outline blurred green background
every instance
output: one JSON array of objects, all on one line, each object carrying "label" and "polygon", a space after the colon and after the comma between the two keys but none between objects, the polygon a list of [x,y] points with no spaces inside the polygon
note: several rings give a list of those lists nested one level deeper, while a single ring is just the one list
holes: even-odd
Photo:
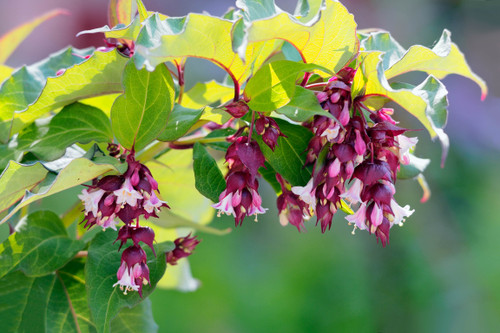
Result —
[{"label": "blurred green background", "polygon": [[[425,174],[433,192],[429,202],[420,204],[421,190],[415,181],[398,182],[397,201],[409,205],[416,210],[403,227],[391,229],[391,244],[384,249],[368,233],[358,231],[354,237],[342,216],[337,216],[330,232],[323,234],[309,222],[308,232],[299,234],[294,227],[281,227],[278,222],[274,196],[269,189],[264,195],[264,206],[271,209],[257,224],[251,218],[227,236],[199,235],[203,240],[190,260],[193,275],[201,281],[201,287],[193,293],[158,290],[152,296],[155,319],[163,332],[500,332],[500,265],[499,261],[500,209],[500,137],[498,128],[500,121],[500,3],[496,1],[466,0],[355,0],[343,2],[354,15],[360,28],[376,27],[389,30],[405,48],[417,43],[432,47],[444,28],[451,30],[453,39],[465,54],[473,70],[487,81],[491,94],[481,103],[479,88],[465,79],[454,76],[444,79],[449,91],[450,111],[448,129],[452,147],[444,170],[439,167],[440,144],[431,143],[426,132],[418,132],[420,140],[417,155],[434,160]],[[77,31],[105,25],[107,0],[46,0],[35,2],[26,0],[4,1],[0,1],[0,34],[19,23],[55,7],[67,8],[73,13],[71,17],[61,17],[45,24],[25,42],[8,62],[13,66],[32,63],[69,44],[79,47],[102,44],[101,38],[93,36],[74,37]],[[232,4],[232,0],[216,1],[143,0],[149,10],[157,10],[172,16],[205,11],[219,16]],[[207,71],[206,63],[193,61],[188,76],[191,85],[198,81],[221,76],[221,71],[212,66]],[[212,226],[224,228],[234,225],[232,219],[223,217],[214,219]],[[276,1],[282,8],[293,11],[296,1]],[[413,128],[421,128],[417,122],[403,116],[402,125]],[[409,79],[422,80],[421,75]]]}]

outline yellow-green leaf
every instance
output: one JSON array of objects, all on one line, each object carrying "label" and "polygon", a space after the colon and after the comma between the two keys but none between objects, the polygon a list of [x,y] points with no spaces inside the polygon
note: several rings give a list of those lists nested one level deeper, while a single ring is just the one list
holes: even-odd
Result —
[{"label": "yellow-green leaf", "polygon": [[3,65],[0,64],[0,83],[4,81],[5,79],[9,77],[13,70],[13,69],[7,66]]},{"label": "yellow-green leaf", "polygon": [[314,20],[305,24],[301,22],[293,16],[283,12],[273,17],[252,22],[247,29],[249,47],[254,43],[276,39],[288,41],[300,52],[304,62],[318,64],[336,72],[346,65],[358,51],[359,45],[356,33],[356,24],[353,17],[342,4],[337,1],[326,0],[326,4],[321,7],[321,14]]},{"label": "yellow-green leaf", "polygon": [[233,96],[234,92],[233,88],[222,84],[215,81],[216,80],[212,80],[204,83],[199,82],[194,85],[191,89],[184,94],[182,100],[181,105],[187,108],[195,109],[199,109],[209,105],[218,104],[216,105],[222,104],[230,100]]},{"label": "yellow-green leaf", "polygon": [[119,24],[123,24],[127,25],[131,23],[137,11],[137,4],[135,1],[127,0],[110,0],[108,8],[108,23],[113,27]]}]

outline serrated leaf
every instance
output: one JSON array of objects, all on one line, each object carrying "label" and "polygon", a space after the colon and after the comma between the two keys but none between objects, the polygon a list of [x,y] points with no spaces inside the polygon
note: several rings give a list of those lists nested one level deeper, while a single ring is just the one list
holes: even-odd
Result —
[{"label": "serrated leaf", "polygon": [[299,125],[294,125],[279,119],[275,119],[281,130],[287,137],[279,137],[277,141],[277,145],[274,152],[264,143],[260,137],[256,137],[258,143],[268,163],[272,166],[275,171],[279,173],[289,182],[294,186],[304,186],[311,178],[311,172],[308,168],[304,168],[307,147],[313,134],[307,129]]},{"label": "serrated leaf", "polygon": [[[141,27],[141,22],[139,18],[137,18],[132,21],[126,24],[121,23],[111,28],[107,25],[97,28],[82,31],[77,34],[77,37],[81,35],[87,34],[104,33],[106,38],[113,38],[133,41],[138,37]],[[124,2],[132,2],[129,0]]]},{"label": "serrated leaf", "polygon": [[294,95],[288,104],[276,110],[277,113],[282,114],[286,116],[291,120],[299,122],[303,122],[309,119],[315,115],[320,115],[328,117],[333,119],[334,117],[328,112],[323,109],[319,103],[317,98],[313,91],[304,88],[300,86],[296,86]]},{"label": "serrated leaf", "polygon": [[154,320],[151,300],[148,298],[132,308],[124,307],[111,322],[111,333],[135,333],[139,332],[150,333],[158,332],[159,327]]},{"label": "serrated leaf", "polygon": [[397,178],[400,179],[409,179],[414,178],[423,173],[429,164],[431,160],[417,157],[410,153],[409,158],[409,164],[400,164],[400,170],[398,171]]},{"label": "serrated leaf", "polygon": [[200,118],[204,109],[191,109],[183,107],[176,103],[171,113],[166,126],[162,133],[159,135],[158,140],[163,141],[174,141],[180,138],[186,134],[191,128]]},{"label": "serrated leaf", "polygon": [[130,149],[134,148],[138,151],[157,138],[164,129],[174,105],[175,92],[172,78],[166,66],[159,66],[153,73],[146,70],[137,70],[133,62],[129,62],[125,68],[123,80],[124,88],[124,94],[117,98],[112,106],[111,117],[113,131],[117,139],[123,147]]},{"label": "serrated leaf", "polygon": [[289,13],[281,13],[270,18],[254,21],[247,28],[247,35],[249,46],[256,42],[260,42],[275,39],[285,40],[294,46],[301,54],[304,62],[318,64],[336,72],[346,65],[354,56],[357,52],[359,47],[356,32],[356,24],[353,17],[341,3],[333,0],[326,0],[326,4],[321,9],[320,15],[316,16],[316,19],[304,24]]},{"label": "serrated leaf", "polygon": [[48,170],[43,167],[41,163],[36,163],[32,165],[25,165],[19,164],[13,161],[10,161],[7,167],[0,176],[0,213],[11,206],[17,201],[22,198],[26,191],[33,189],[37,185],[46,177]]},{"label": "serrated leaf", "polygon": [[234,90],[232,87],[226,86],[213,80],[203,83],[199,82],[195,84],[192,88],[183,95],[182,101],[180,104],[185,107],[193,109],[198,109],[202,108],[206,106],[215,104],[219,105],[228,101],[233,98]]},{"label": "serrated leaf", "polygon": [[199,143],[195,143],[193,150],[193,168],[195,176],[195,186],[198,191],[206,197],[215,202],[219,202],[219,196],[225,188],[226,184],[223,176],[214,158],[209,154],[204,146]]},{"label": "serrated leaf", "polygon": [[82,99],[95,96],[117,93],[123,90],[121,83],[122,73],[127,60],[115,50],[107,52],[102,52],[96,51],[90,58],[83,62],[67,69],[62,75],[48,78],[40,96],[30,105],[25,110],[17,112],[14,116],[12,133],[16,133],[41,116],[48,112]]},{"label": "serrated leaf", "polygon": [[164,200],[170,205],[172,213],[188,220],[201,224],[207,224],[212,220],[215,211],[211,206],[211,201],[199,193],[195,186],[195,179],[193,171],[193,158],[191,150],[171,150],[154,161],[149,162],[145,164],[151,171],[158,183],[160,192]]},{"label": "serrated leaf", "polygon": [[84,183],[93,179],[105,173],[113,170],[118,172],[123,171],[119,165],[117,160],[113,158],[102,158],[96,161],[92,161],[86,158],[78,158],[73,160],[63,169],[56,175],[51,174],[40,184],[36,190],[27,191],[19,204],[13,209],[9,213],[0,223],[4,223],[20,209],[34,202],[43,198]]},{"label": "serrated leaf", "polygon": [[234,82],[244,83],[252,73],[253,68],[259,68],[276,49],[281,45],[280,41],[272,41],[255,43],[247,48],[245,55],[246,62],[242,61],[232,49],[232,40],[231,33],[233,26],[232,21],[206,15],[191,13],[187,17],[177,18],[168,18],[162,21],[159,15],[155,14],[149,18],[143,23],[144,27],[137,39],[135,52],[133,58],[138,68],[146,67],[150,71],[161,63],[169,61],[180,63],[181,59],[187,57],[195,57],[210,60],[228,72]]},{"label": "serrated leaf", "polygon": [[[74,103],[63,108],[57,115],[53,117],[48,126],[48,132],[41,137],[35,137],[30,146],[25,149],[34,153],[43,160],[50,161],[58,158],[63,155],[67,147],[77,142],[84,144],[92,141],[101,142],[113,142],[113,136],[109,119],[102,111],[94,107],[79,103]],[[21,134],[18,140],[23,140],[23,134]]]},{"label": "serrated leaf", "polygon": [[69,237],[64,226],[59,218],[55,213],[48,211],[38,211],[31,214],[16,227],[16,232],[9,237],[6,242],[0,244],[0,278],[14,270],[20,268],[27,276],[42,276],[50,273],[64,266],[79,251],[85,246],[84,242],[79,240],[74,240]]},{"label": "serrated leaf", "polygon": [[482,100],[486,97],[488,89],[485,82],[478,76],[472,72],[466,61],[464,56],[457,46],[451,40],[451,33],[445,29],[439,40],[432,49],[419,45],[414,45],[407,50],[403,57],[396,62],[390,65],[385,72],[386,79],[389,79],[404,73],[411,71],[423,71],[430,75],[432,75],[438,79],[442,79],[450,74],[457,74],[469,78],[480,86],[482,93]]},{"label": "serrated leaf", "polygon": [[35,102],[41,93],[45,85],[47,78],[56,76],[57,71],[73,66],[84,61],[84,57],[91,53],[92,49],[80,50],[71,48],[67,48],[57,53],[42,61],[30,66],[25,66],[15,71],[10,78],[4,81],[0,88],[0,142],[6,143],[10,137],[14,132],[11,127],[13,118],[16,111],[23,111],[31,104]]},{"label": "serrated leaf", "polygon": [[405,85],[395,85],[396,89],[390,86],[384,74],[383,64],[381,60],[382,52],[372,52],[365,56],[360,68],[361,68],[360,75],[356,74],[353,84],[357,86],[365,85],[365,95],[374,94],[385,95],[405,109],[422,123],[433,139],[438,138],[441,142],[443,153],[442,160],[444,163],[449,145],[449,140],[443,129],[446,123],[447,115],[447,91],[443,84],[437,79],[431,75],[423,82],[419,86]]},{"label": "serrated leaf", "polygon": [[[143,300],[137,292],[131,292],[126,295],[117,287],[112,287],[117,280],[116,274],[121,262],[121,254],[117,250],[117,244],[113,244],[117,235],[116,231],[108,229],[95,237],[90,244],[85,273],[85,278],[87,290],[87,299],[92,317],[98,332],[110,332],[110,324],[112,320],[119,312],[122,308],[126,306],[130,307],[134,306]],[[157,252],[157,257],[155,257],[149,247],[144,248],[147,255],[147,264],[149,268],[151,284],[144,285],[142,293],[144,299],[153,291],[157,283],[163,275],[166,267],[165,256],[164,252]]]},{"label": "serrated leaf", "polygon": [[5,34],[0,37],[0,64],[3,64],[15,50],[22,41],[38,26],[42,23],[56,16],[63,14],[68,14],[68,12],[62,9],[56,9],[49,12],[43,14],[34,19],[15,28],[9,31]]},{"label": "serrated leaf", "polygon": [[321,67],[313,64],[307,64],[285,60],[281,60],[272,62],[260,68],[248,82],[245,88],[244,93],[245,97],[248,101],[248,106],[252,109],[258,111],[267,112],[275,110],[288,104],[294,95],[297,77],[299,73],[316,69],[321,69]]}]

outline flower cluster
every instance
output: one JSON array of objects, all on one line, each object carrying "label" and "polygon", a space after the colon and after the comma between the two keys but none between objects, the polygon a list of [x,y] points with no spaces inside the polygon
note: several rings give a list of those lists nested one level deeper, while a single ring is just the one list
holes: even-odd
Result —
[{"label": "flower cluster", "polygon": [[192,235],[190,234],[184,237],[177,238],[174,242],[175,246],[174,250],[170,251],[166,253],[166,262],[172,265],[176,265],[178,260],[190,256],[193,252],[196,247],[200,242],[196,237],[189,237]]},{"label": "flower cluster", "polygon": [[222,212],[228,215],[234,215],[236,226],[240,225],[245,217],[253,215],[262,214],[267,210],[261,206],[262,200],[258,192],[259,183],[256,178],[259,167],[263,167],[265,159],[256,141],[251,140],[245,136],[240,136],[230,145],[226,153],[225,157],[229,170],[226,176],[226,181],[227,187],[220,195],[219,202],[212,206],[219,210],[219,215]]},{"label": "flower cluster", "polygon": [[106,176],[99,180],[94,180],[93,184],[84,189],[79,197],[83,201],[85,208],[85,227],[100,226],[104,229],[109,228],[116,230],[117,220],[119,219],[125,224],[120,228],[116,242],[120,241],[119,251],[129,238],[134,244],[122,252],[121,265],[117,274],[118,281],[114,286],[118,285],[126,293],[133,290],[138,291],[142,296],[142,285],[149,283],[149,271],[147,264],[146,254],[139,244],[141,242],[149,246],[154,253],[153,243],[155,236],[154,231],[148,227],[141,227],[138,220],[141,216],[147,219],[152,216],[156,217],[161,207],[170,207],[157,197],[158,184],[147,167],[134,158],[134,153],[129,153],[126,158],[128,166],[127,171],[122,175],[112,175]]},{"label": "flower cluster", "polygon": [[[333,216],[346,200],[352,205],[359,205],[355,214],[346,217],[349,223],[354,223],[355,227],[375,234],[384,247],[388,241],[389,229],[395,224],[401,225],[405,218],[413,213],[409,206],[401,207],[394,201],[396,175],[401,163],[408,164],[409,149],[416,144],[416,140],[402,135],[408,130],[397,126],[391,115],[391,109],[383,109],[372,111],[363,105],[363,98],[358,98],[353,101],[351,95],[351,85],[355,72],[352,68],[345,68],[329,81],[324,90],[317,93],[317,97],[323,108],[328,111],[332,117],[316,116],[309,125],[314,135],[309,144],[306,163],[314,165],[312,178],[305,187],[295,186],[291,190],[302,202],[308,205],[307,209],[301,204],[297,205],[303,213],[302,218],[307,217],[309,212],[315,214],[323,232],[331,228]],[[299,216],[296,212],[294,225],[302,225]],[[363,109],[370,114],[369,120],[364,117]],[[289,193],[283,193],[289,197]]]}]

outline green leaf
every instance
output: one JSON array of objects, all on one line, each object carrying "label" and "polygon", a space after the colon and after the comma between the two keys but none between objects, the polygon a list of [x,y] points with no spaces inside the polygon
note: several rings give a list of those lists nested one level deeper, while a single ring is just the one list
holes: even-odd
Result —
[{"label": "green leaf", "polygon": [[47,313],[46,326],[47,332],[95,332],[95,326],[90,317],[90,311],[87,302],[86,296],[85,275],[84,273],[85,263],[82,257],[71,261],[65,266],[55,272],[55,282],[52,289],[46,291],[51,294],[47,306]]},{"label": "green leaf", "polygon": [[75,259],[53,274],[37,278],[25,276],[21,271],[11,272],[0,280],[2,287],[0,291],[0,317],[3,332],[57,332],[80,333],[95,332],[95,327],[90,320],[90,312],[87,305],[84,276],[84,265],[82,259]]},{"label": "green leaf", "polygon": [[[138,37],[141,27],[141,21],[137,18],[127,24],[119,24],[111,28],[107,25],[103,26],[103,27],[82,31],[77,34],[77,37],[81,35],[88,34],[100,33],[104,33],[106,38],[113,38],[127,40],[134,40]],[[132,2],[129,0],[124,2]]]},{"label": "green leaf", "polygon": [[56,9],[49,12],[43,14],[34,19],[29,22],[23,24],[9,31],[5,34],[0,37],[0,64],[4,64],[11,54],[12,54],[22,41],[24,41],[29,34],[38,26],[42,23],[56,16],[63,14],[69,14],[66,10],[60,9]]},{"label": "green leaf", "polygon": [[[9,213],[0,223],[1,224],[5,222],[11,217],[20,209],[36,201],[62,191],[89,181],[107,172],[112,171],[118,172],[123,171],[117,160],[113,158],[104,158],[94,161],[82,157],[74,159],[63,169],[57,175],[51,174],[34,190],[26,192],[20,203],[13,209]],[[8,178],[4,181],[7,185]]]},{"label": "green leaf", "polygon": [[431,161],[428,159],[424,159],[417,157],[410,153],[409,158],[409,164],[400,164],[400,170],[398,171],[397,178],[400,179],[411,179],[416,177],[423,173]]},{"label": "green leaf", "polygon": [[233,22],[223,19],[206,15],[191,13],[187,17],[177,18],[168,18],[162,21],[159,15],[153,15],[145,21],[137,39],[135,52],[133,58],[138,68],[146,67],[151,72],[157,65],[168,61],[180,63],[181,59],[187,57],[195,57],[210,60],[225,70],[232,78],[234,82],[243,83],[251,76],[254,68],[259,68],[276,49],[281,45],[281,41],[274,41],[255,43],[246,49],[245,62],[232,50],[232,40],[231,33],[233,26]]},{"label": "green leaf", "polygon": [[132,22],[137,12],[137,4],[135,1],[127,0],[110,0],[108,8],[108,21],[111,26],[115,26],[119,24],[124,24],[126,25]]},{"label": "green leaf", "polygon": [[7,66],[3,65],[0,64],[0,84],[7,78],[10,76],[13,70],[13,69]]},{"label": "green leaf", "polygon": [[285,60],[281,60],[272,62],[260,68],[246,85],[244,93],[246,99],[249,100],[248,105],[251,109],[264,112],[272,111],[284,106],[293,98],[296,86],[295,84],[299,73],[316,69],[321,69],[321,67],[313,64],[307,64]]},{"label": "green leaf", "polygon": [[382,52],[372,52],[365,56],[360,68],[359,75],[357,73],[354,79],[353,86],[358,86],[365,85],[365,95],[374,94],[385,95],[405,109],[419,120],[426,128],[433,139],[438,138],[441,143],[443,152],[442,161],[446,158],[449,145],[449,140],[443,129],[446,123],[447,115],[447,91],[443,84],[437,79],[431,75],[423,82],[417,86],[397,84],[393,87],[388,83],[384,73],[383,64],[381,60]]},{"label": "green leaf", "polygon": [[19,151],[16,149],[18,145],[17,140],[12,140],[7,144],[0,144],[0,170],[4,170],[6,168],[10,161],[13,161],[18,162],[21,160],[23,153]]},{"label": "green leaf", "polygon": [[232,87],[226,86],[213,80],[210,81],[203,83],[199,82],[194,85],[190,90],[184,93],[181,104],[182,106],[193,109],[200,109],[206,106],[215,104],[219,105],[233,99],[234,91]]},{"label": "green leaf", "polygon": [[[94,107],[78,103],[74,103],[63,108],[57,115],[53,117],[48,126],[48,132],[40,138],[36,138],[27,149],[35,154],[40,158],[44,160],[49,161],[56,159],[63,155],[67,147],[77,142],[84,144],[92,141],[101,142],[113,142],[113,135],[108,117],[100,110]],[[20,134],[19,140],[23,141],[23,134]]]},{"label": "green leaf", "polygon": [[27,107],[26,109],[15,114],[13,124],[12,133],[16,133],[36,119],[48,112],[82,99],[95,96],[116,93],[122,91],[121,80],[126,59],[115,50],[107,52],[101,52],[97,51],[87,60],[68,69],[60,76],[48,78],[41,94],[35,102]]},{"label": "green leaf", "polygon": [[[121,262],[121,255],[117,250],[118,245],[113,243],[117,236],[116,231],[108,229],[95,237],[90,244],[85,273],[85,277],[87,292],[87,299],[94,322],[98,332],[109,332],[112,319],[119,313],[120,309],[126,306],[131,307],[139,303],[142,299],[137,292],[131,292],[126,295],[117,287],[112,286],[117,280],[116,274]],[[148,258],[147,264],[149,268],[151,284],[143,285],[143,298],[146,298],[154,289],[157,283],[163,275],[166,269],[165,252],[158,251],[156,258],[148,247],[144,247]]]},{"label": "green leaf", "polygon": [[158,140],[163,141],[174,141],[180,138],[186,134],[191,128],[200,118],[204,109],[192,109],[186,108],[176,103],[173,109],[168,120],[166,127],[163,132],[159,135]]},{"label": "green leaf", "polygon": [[236,7],[241,8],[243,16],[246,20],[251,21],[257,20],[273,16],[276,14],[278,9],[275,4],[273,0],[236,0]]},{"label": "green leaf", "polygon": [[193,150],[193,168],[195,176],[195,185],[197,190],[206,197],[215,202],[219,202],[219,196],[226,187],[226,183],[222,174],[214,158],[209,154],[204,146],[199,143],[195,143]]},{"label": "green leaf", "polygon": [[275,39],[285,40],[294,46],[301,53],[303,61],[323,66],[336,72],[349,63],[358,51],[358,42],[356,32],[356,24],[353,17],[341,3],[333,0],[326,0],[326,4],[322,6],[320,14],[313,20],[304,24],[290,14],[284,12],[267,19],[263,19],[252,22],[247,29],[247,35],[249,46],[256,42],[260,42]]},{"label": "green leaf", "polygon": [[133,62],[129,62],[125,69],[123,81],[125,93],[117,98],[112,106],[111,117],[113,131],[117,139],[123,147],[130,149],[134,148],[138,151],[158,137],[164,129],[173,108],[175,95],[173,80],[167,67],[163,65],[158,67],[154,72],[149,72],[145,70],[137,70]]},{"label": "green leaf", "polygon": [[[15,71],[10,78],[3,82],[0,88],[0,142],[6,143],[10,137],[12,128],[11,127],[12,120],[16,111],[24,111],[30,104],[34,103],[41,93],[48,77],[55,77],[57,72],[61,69],[67,68],[84,61],[84,57],[91,53],[92,49],[80,50],[68,48],[59,52],[40,62],[30,66],[25,66]],[[12,130],[12,134],[16,133]]]},{"label": "green leaf", "polygon": [[328,117],[333,119],[334,117],[328,112],[323,109],[319,103],[317,98],[313,91],[304,88],[300,86],[296,86],[295,94],[287,105],[276,110],[277,113],[282,114],[286,116],[291,120],[299,122],[303,122],[309,119],[315,115],[320,115]]},{"label": "green leaf", "polygon": [[307,129],[299,125],[294,125],[279,119],[275,119],[281,130],[287,137],[278,137],[277,146],[274,152],[265,144],[259,136],[255,137],[267,161],[275,171],[279,173],[289,182],[294,186],[304,186],[311,178],[311,172],[308,168],[304,168],[307,147],[313,134]]},{"label": "green leaf", "polygon": [[22,270],[27,276],[40,276],[48,274],[62,267],[82,249],[85,245],[83,241],[70,239],[59,217],[55,213],[48,211],[37,211],[27,216],[25,220],[22,220],[16,228],[16,232],[9,236],[8,240],[0,245],[0,278],[18,268]]},{"label": "green leaf", "polygon": [[451,33],[445,29],[441,37],[434,47],[430,49],[420,45],[414,45],[407,50],[403,57],[389,67],[385,72],[386,78],[389,79],[410,71],[423,71],[441,80],[449,74],[457,74],[469,78],[478,84],[482,92],[482,100],[487,96],[487,87],[485,82],[480,77],[473,73],[467,63],[463,54],[451,40]]},{"label": "green leaf", "polygon": [[265,168],[263,167],[259,168],[259,174],[270,184],[273,189],[277,194],[281,193],[281,186],[277,180],[276,177],[276,172],[268,162],[265,162]]},{"label": "green leaf", "polygon": [[151,171],[158,183],[160,192],[163,198],[171,207],[170,212],[188,220],[201,224],[207,224],[212,220],[215,211],[211,206],[212,202],[197,191],[195,184],[195,178],[193,170],[193,156],[191,150],[171,150],[154,161],[149,162],[145,164]]},{"label": "green leaf", "polygon": [[151,333],[158,332],[159,327],[154,320],[151,300],[148,298],[132,308],[124,307],[111,322],[111,333],[131,333],[144,332]]},{"label": "green leaf", "polygon": [[138,9],[139,14],[141,22],[147,19],[149,15],[142,1],[143,0],[136,0],[136,2]]},{"label": "green leaf", "polygon": [[37,185],[46,177],[48,170],[43,167],[41,163],[36,163],[32,165],[24,165],[11,161],[0,176],[0,213],[11,206],[17,201],[22,198],[26,191],[33,189]]}]

